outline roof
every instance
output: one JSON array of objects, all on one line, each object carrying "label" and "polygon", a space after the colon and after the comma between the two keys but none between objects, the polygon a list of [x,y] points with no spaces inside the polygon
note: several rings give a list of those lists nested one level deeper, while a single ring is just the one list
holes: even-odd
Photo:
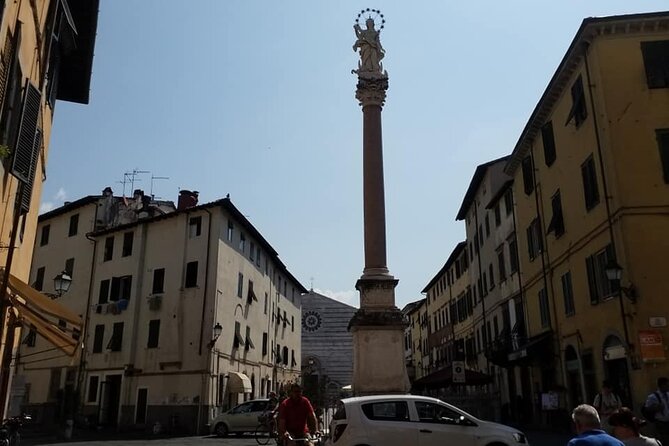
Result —
[{"label": "roof", "polygon": [[[541,127],[549,116],[553,106],[567,86],[573,73],[578,67],[585,51],[589,45],[598,35],[606,33],[605,26],[617,27],[623,32],[627,32],[636,28],[640,30],[647,22],[664,22],[665,29],[669,28],[669,11],[588,18],[583,20],[575,36],[538,102],[522,132],[505,167],[505,173],[513,175]],[[648,32],[653,28],[647,27]]]},{"label": "roof", "polygon": [[172,218],[186,214],[217,207],[221,207],[231,214],[235,220],[239,222],[246,231],[257,240],[260,245],[270,254],[280,270],[292,281],[297,284],[300,293],[307,293],[308,291],[288,270],[278,257],[278,253],[274,249],[260,233],[236,207],[234,206],[229,198],[224,198],[215,201],[192,207],[148,218],[138,220],[134,222],[116,226],[91,233],[92,237],[98,237],[119,231],[123,231],[142,224],[146,224]]},{"label": "roof", "polygon": [[478,166],[477,167],[467,190],[460,208],[456,217],[456,220],[463,220],[466,216],[466,214],[472,203],[479,187],[489,167],[499,162],[508,160],[509,155],[487,162]]},{"label": "roof", "polygon": [[333,304],[353,310],[357,310],[357,308],[353,306],[328,296],[316,292],[311,288],[303,297],[303,299],[323,299]]},{"label": "roof", "polygon": [[458,243],[451,253],[444,265],[430,281],[420,293],[426,293],[439,279],[443,274],[455,261],[461,252],[467,247],[467,243],[464,241]]},{"label": "roof", "polygon": [[97,32],[97,27],[99,4],[99,0],[68,0],[67,4],[76,28],[75,43],[75,49],[62,55],[58,82],[57,99],[77,103],[88,104],[90,97],[90,86],[95,43]]},{"label": "roof", "polygon": [[425,303],[426,300],[427,299],[423,298],[419,300],[408,304],[402,309],[402,313],[409,315],[415,312],[416,311]]},{"label": "roof", "polygon": [[490,200],[486,206],[486,209],[490,209],[494,207],[497,203],[504,195],[509,188],[513,185],[513,178],[503,183],[497,191]]},{"label": "roof", "polygon": [[103,197],[100,195],[89,195],[74,201],[66,204],[58,208],[52,210],[43,214],[39,215],[38,222],[42,222],[56,217],[72,211],[85,206],[92,203],[95,203]]}]

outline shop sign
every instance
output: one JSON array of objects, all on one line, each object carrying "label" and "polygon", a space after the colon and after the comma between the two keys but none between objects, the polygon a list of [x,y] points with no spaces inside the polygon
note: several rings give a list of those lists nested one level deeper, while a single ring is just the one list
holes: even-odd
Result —
[{"label": "shop sign", "polygon": [[639,330],[639,342],[641,358],[645,362],[660,362],[666,359],[662,336],[659,330]]}]

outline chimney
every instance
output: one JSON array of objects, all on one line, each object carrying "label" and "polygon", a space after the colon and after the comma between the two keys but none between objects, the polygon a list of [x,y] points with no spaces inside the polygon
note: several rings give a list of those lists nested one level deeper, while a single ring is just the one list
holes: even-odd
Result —
[{"label": "chimney", "polygon": [[182,210],[196,206],[198,202],[198,195],[199,195],[198,191],[182,190],[179,193],[177,208],[177,210]]}]

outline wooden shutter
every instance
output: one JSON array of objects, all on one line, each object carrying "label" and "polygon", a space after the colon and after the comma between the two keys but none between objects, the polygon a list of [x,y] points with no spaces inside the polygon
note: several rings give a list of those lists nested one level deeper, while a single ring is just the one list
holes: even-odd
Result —
[{"label": "wooden shutter", "polygon": [[656,130],[656,135],[662,168],[664,182],[669,185],[669,129],[663,129],[661,130]]},{"label": "wooden shutter", "polygon": [[8,85],[8,80],[14,53],[14,40],[8,32],[5,38],[5,44],[2,55],[0,59],[0,100],[4,104]]},{"label": "wooden shutter", "polygon": [[32,192],[35,178],[35,174],[39,155],[41,148],[43,136],[41,130],[37,129],[35,134],[34,145],[32,153],[30,176],[28,183],[23,183],[21,187],[20,198],[20,207],[22,212],[26,213],[30,210],[30,206],[32,197]]},{"label": "wooden shutter", "polygon": [[11,173],[22,182],[31,186],[36,163],[35,144],[41,100],[41,94],[40,90],[27,80],[17,140],[15,147],[12,166]]},{"label": "wooden shutter", "polygon": [[532,193],[534,189],[534,178],[533,165],[531,156],[526,156],[522,161],[522,169],[524,189],[525,194],[528,195]]},{"label": "wooden shutter", "polygon": [[586,265],[588,280],[588,284],[590,297],[590,301],[592,305],[598,304],[599,300],[599,296],[597,286],[597,272],[595,258],[594,256],[590,256],[586,258]]},{"label": "wooden shutter", "polygon": [[541,129],[542,138],[544,150],[545,164],[550,167],[554,162],[556,158],[556,154],[554,136],[552,121],[549,121],[543,125]]}]

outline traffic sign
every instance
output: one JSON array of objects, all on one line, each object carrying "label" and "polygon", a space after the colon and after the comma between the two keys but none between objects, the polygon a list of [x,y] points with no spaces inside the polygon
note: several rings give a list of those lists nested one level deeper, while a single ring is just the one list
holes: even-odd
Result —
[{"label": "traffic sign", "polygon": [[452,379],[453,383],[466,383],[465,372],[465,365],[464,361],[453,361],[453,368]]}]

